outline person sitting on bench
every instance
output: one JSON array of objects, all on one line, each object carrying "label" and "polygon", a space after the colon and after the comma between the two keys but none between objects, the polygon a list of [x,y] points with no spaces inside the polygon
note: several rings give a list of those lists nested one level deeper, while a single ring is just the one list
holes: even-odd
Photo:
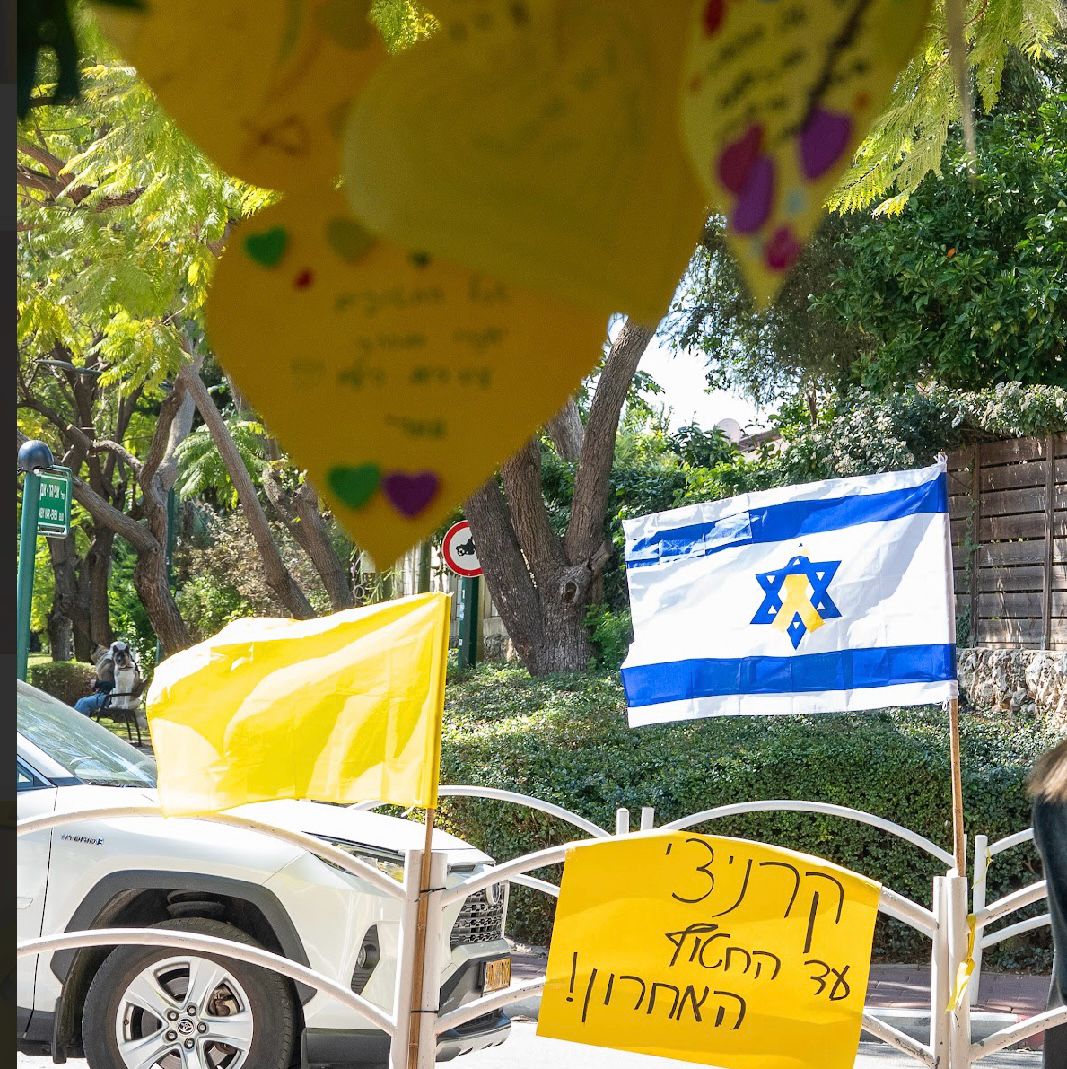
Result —
[{"label": "person sitting on bench", "polygon": [[109,693],[115,689],[115,665],[109,649],[99,645],[94,653],[93,662],[96,668],[96,679],[94,683],[93,693],[78,699],[73,707],[79,712],[89,716],[99,711],[104,704]]}]

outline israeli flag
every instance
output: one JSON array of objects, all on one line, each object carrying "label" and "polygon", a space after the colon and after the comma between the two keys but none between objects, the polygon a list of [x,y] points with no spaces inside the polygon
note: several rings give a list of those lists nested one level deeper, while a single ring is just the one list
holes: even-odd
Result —
[{"label": "israeli flag", "polygon": [[785,487],[625,521],[626,563],[635,638],[622,669],[631,726],[729,714],[791,714],[856,710],[939,702],[957,696],[954,613],[946,470],[944,459],[929,468]]}]

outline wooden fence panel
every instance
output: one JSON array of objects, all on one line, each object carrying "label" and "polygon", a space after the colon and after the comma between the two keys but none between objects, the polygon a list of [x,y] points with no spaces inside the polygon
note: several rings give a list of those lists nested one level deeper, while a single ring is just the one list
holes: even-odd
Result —
[{"label": "wooden fence panel", "polygon": [[961,644],[1067,649],[1067,434],[977,444],[949,456],[949,502],[957,614],[968,623],[968,634],[960,634]]}]

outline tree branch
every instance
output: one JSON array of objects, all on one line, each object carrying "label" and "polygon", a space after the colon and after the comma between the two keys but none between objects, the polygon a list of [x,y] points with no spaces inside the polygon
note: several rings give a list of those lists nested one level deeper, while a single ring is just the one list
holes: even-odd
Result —
[{"label": "tree branch", "polygon": [[540,590],[550,590],[558,581],[560,573],[565,564],[559,538],[551,527],[543,495],[541,475],[540,441],[536,436],[501,466],[501,476],[510,509],[511,521],[523,549],[536,585]]},{"label": "tree branch", "polygon": [[636,323],[628,318],[611,347],[601,372],[586,425],[583,448],[576,475],[571,515],[564,540],[566,560],[575,563],[594,557],[604,540],[604,517],[610,486],[610,477],[619,420],[629,388],[641,359],[655,332],[655,327]]},{"label": "tree branch", "polygon": [[554,443],[559,454],[565,460],[571,462],[579,462],[584,439],[585,431],[576,402],[572,396],[557,415],[547,424],[545,430]]}]

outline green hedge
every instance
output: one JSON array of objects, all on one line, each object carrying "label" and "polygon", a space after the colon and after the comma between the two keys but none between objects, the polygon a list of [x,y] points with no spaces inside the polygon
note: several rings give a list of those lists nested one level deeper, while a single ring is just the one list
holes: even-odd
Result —
[{"label": "green hedge", "polygon": [[[864,810],[901,823],[951,850],[950,792],[947,717],[938,707],[805,717],[728,717],[628,729],[618,677],[602,675],[534,680],[518,668],[487,665],[456,680],[448,689],[443,742],[442,783],[465,783],[515,790],[556,803],[611,829],[616,807],[628,807],[635,826],[642,806],[654,805],[658,824],[708,808],[737,801],[775,798],[825,801]],[[870,876],[928,906],[932,877],[944,869],[929,855],[877,829],[829,816],[777,813],[748,815],[703,826],[702,831],[763,840],[824,857]],[[965,711],[961,719],[968,834],[985,833],[993,840],[1029,825],[1025,778],[1036,756],[1053,741],[1048,729],[1038,721]],[[440,817],[445,826],[501,861],[581,835],[555,818],[509,804],[476,799],[444,799]],[[541,893],[514,886],[508,929],[518,939],[544,945],[550,937],[553,901]],[[1047,927],[992,948],[986,959],[991,967],[1049,968],[1050,945]],[[903,924],[880,917],[875,952],[877,960],[920,962],[929,955],[929,943]],[[1031,847],[1020,847],[996,858],[989,875],[989,900],[1039,877],[1039,863]],[[540,874],[558,880],[558,870]]]},{"label": "green hedge", "polygon": [[77,699],[91,693],[96,676],[95,670],[92,665],[77,661],[57,662],[46,660],[29,663],[28,672],[28,683],[72,706]]}]

